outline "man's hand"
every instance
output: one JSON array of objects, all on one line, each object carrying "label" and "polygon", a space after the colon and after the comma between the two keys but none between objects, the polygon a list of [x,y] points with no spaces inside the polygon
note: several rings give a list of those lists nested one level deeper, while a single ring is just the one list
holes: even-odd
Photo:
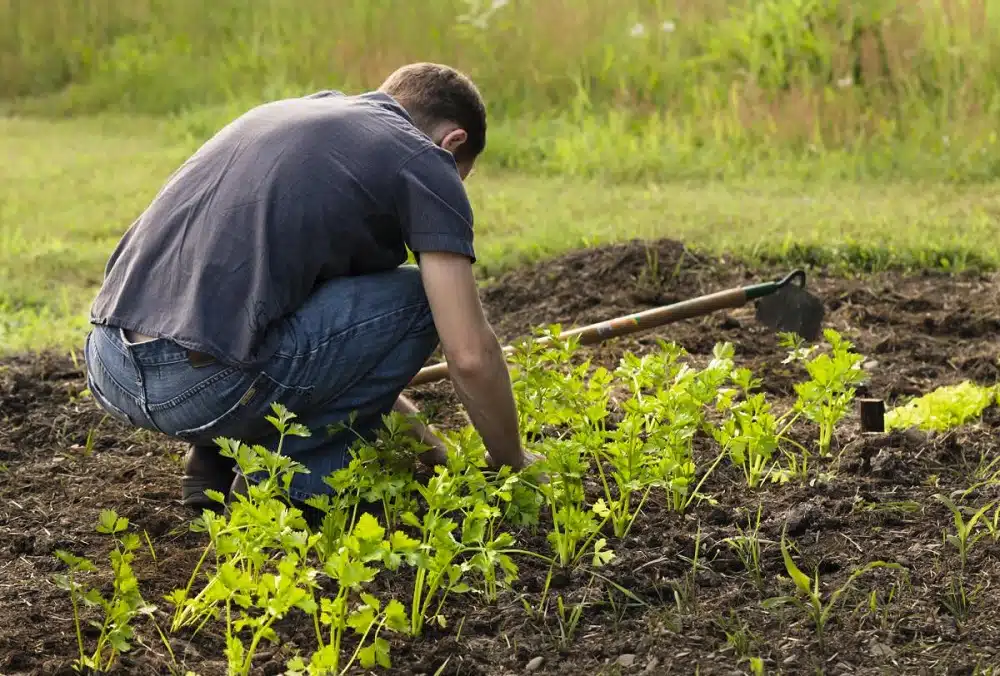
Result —
[{"label": "man's hand", "polygon": [[442,443],[440,446],[434,446],[429,450],[419,455],[418,460],[428,468],[432,469],[437,466],[447,466],[449,457],[447,450]]},{"label": "man's hand", "polygon": [[521,446],[516,407],[511,389],[509,374],[502,349],[484,314],[470,261],[467,257],[453,253],[426,251],[420,254],[419,263],[425,290],[452,381],[473,425],[481,436],[491,459],[501,464],[516,466],[524,463],[525,459]]},{"label": "man's hand", "polygon": [[431,446],[429,450],[422,453],[418,456],[419,461],[429,468],[439,465],[446,465],[448,460],[448,449],[433,427],[423,423],[419,416],[419,410],[415,404],[405,396],[399,395],[393,409],[405,415],[412,426],[412,436],[426,445]]}]

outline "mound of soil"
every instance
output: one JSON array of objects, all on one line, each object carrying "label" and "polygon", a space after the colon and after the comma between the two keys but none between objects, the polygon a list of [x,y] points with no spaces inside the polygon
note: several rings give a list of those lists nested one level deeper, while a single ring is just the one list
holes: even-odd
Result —
[{"label": "mound of soil", "polygon": [[[837,434],[843,460],[837,477],[806,486],[789,484],[749,491],[738,470],[720,468],[702,488],[716,500],[680,517],[662,508],[655,498],[624,541],[608,541],[618,555],[604,574],[642,600],[639,606],[619,596],[586,606],[570,647],[558,647],[558,623],[528,618],[518,596],[536,599],[546,570],[524,558],[519,585],[492,607],[462,600],[451,605],[449,629],[434,630],[421,640],[392,639],[393,673],[498,674],[690,673],[713,674],[748,673],[742,654],[761,656],[768,674],[964,673],[1000,663],[1000,592],[991,582],[1000,549],[989,536],[974,545],[964,575],[971,605],[966,615],[949,610],[949,586],[958,568],[953,546],[942,542],[941,529],[953,529],[952,515],[931,496],[968,488],[995,454],[1000,415],[991,409],[980,423],[936,437],[913,433],[860,436],[853,415]],[[80,364],[56,355],[9,358],[0,372],[0,674],[68,674],[77,649],[69,597],[51,581],[63,567],[53,556],[57,548],[92,557],[107,570],[107,540],[92,529],[101,508],[113,508],[150,536],[157,558],[138,555],[136,566],[145,597],[167,609],[163,594],[182,586],[201,553],[203,538],[187,530],[191,514],[178,506],[181,445],[118,425],[80,395],[85,387]],[[856,278],[810,273],[809,288],[826,301],[826,324],[842,332],[869,358],[866,394],[889,401],[967,379],[990,385],[998,379],[1000,292],[996,277],[886,274]],[[509,273],[483,290],[483,301],[499,335],[506,342],[553,322],[575,327],[733,286],[784,276],[786,269],[749,269],[737,261],[704,259],[669,240],[582,251]],[[777,402],[789,402],[798,376],[780,363],[785,355],[773,333],[756,324],[750,307],[686,321],[584,350],[596,362],[613,366],[625,350],[649,351],[659,338],[678,342],[697,359],[708,357],[717,341],[733,342],[739,363],[753,368]],[[821,653],[813,629],[793,608],[767,610],[761,601],[788,592],[777,580],[785,572],[777,542],[785,524],[808,568],[818,567],[824,589],[832,592],[858,566],[876,559],[899,563],[909,571],[909,585],[893,586],[900,577],[884,570],[866,575],[833,614]],[[222,636],[209,632],[173,645],[179,661],[202,676],[225,673]],[[122,658],[118,673],[168,673],[169,662],[151,627],[142,623],[134,650]],[[726,538],[738,535],[761,505],[762,581],[755,586]],[[446,425],[463,422],[450,385],[443,381],[414,390],[414,398]],[[283,645],[265,652],[255,673],[277,674],[299,637],[305,646],[312,629],[288,621],[279,630]],[[584,600],[588,579],[561,580],[560,590],[570,602]],[[972,496],[979,505],[1000,496],[989,484]],[[522,545],[546,549],[544,536],[521,535]],[[406,592],[408,580],[383,576],[381,584]],[[698,572],[689,576],[696,535],[700,532]],[[876,590],[877,612],[868,610],[868,591]]]}]

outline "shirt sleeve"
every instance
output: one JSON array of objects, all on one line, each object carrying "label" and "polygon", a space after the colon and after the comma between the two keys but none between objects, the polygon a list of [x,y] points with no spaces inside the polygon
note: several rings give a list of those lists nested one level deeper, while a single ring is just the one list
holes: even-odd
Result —
[{"label": "shirt sleeve", "polygon": [[473,211],[451,154],[435,146],[421,151],[406,161],[397,174],[395,195],[397,212],[408,248],[418,256],[420,252],[441,251],[465,255],[475,262],[476,257],[473,245]]}]

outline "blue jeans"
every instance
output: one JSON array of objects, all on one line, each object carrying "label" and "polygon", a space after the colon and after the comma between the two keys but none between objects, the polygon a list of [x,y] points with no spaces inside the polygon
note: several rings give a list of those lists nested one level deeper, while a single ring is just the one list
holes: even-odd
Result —
[{"label": "blue jeans", "polygon": [[[312,432],[312,437],[285,437],[282,452],[310,469],[310,474],[295,474],[290,496],[298,501],[329,490],[321,479],[350,462],[349,447],[360,437],[372,439],[401,392],[437,348],[438,339],[418,269],[409,265],[383,273],[333,279],[318,287],[303,306],[277,324],[278,349],[261,368],[244,369],[216,362],[195,366],[185,349],[166,339],[131,344],[121,329],[98,325],[88,334],[85,351],[89,386],[96,400],[110,415],[130,425],[154,431],[200,446],[213,445],[213,439],[222,436],[276,450],[277,431],[266,419],[273,401],[282,403]],[[347,421],[353,412],[356,416],[350,429],[328,434],[327,426]]]}]

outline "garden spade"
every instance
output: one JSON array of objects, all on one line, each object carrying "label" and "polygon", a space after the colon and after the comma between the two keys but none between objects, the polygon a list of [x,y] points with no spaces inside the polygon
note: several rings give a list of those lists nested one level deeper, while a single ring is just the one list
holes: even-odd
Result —
[{"label": "garden spade", "polygon": [[[581,345],[598,343],[617,337],[640,332],[678,321],[706,315],[719,310],[742,307],[752,300],[756,305],[756,320],[773,330],[797,334],[807,341],[813,341],[818,338],[825,313],[823,302],[805,289],[805,271],[795,270],[780,280],[733,288],[562,332],[561,337],[577,337]],[[440,363],[421,369],[408,385],[415,386],[443,379],[448,373],[447,363]],[[503,351],[509,354],[514,348],[508,345]],[[549,338],[539,337],[537,342],[547,342]]]}]

